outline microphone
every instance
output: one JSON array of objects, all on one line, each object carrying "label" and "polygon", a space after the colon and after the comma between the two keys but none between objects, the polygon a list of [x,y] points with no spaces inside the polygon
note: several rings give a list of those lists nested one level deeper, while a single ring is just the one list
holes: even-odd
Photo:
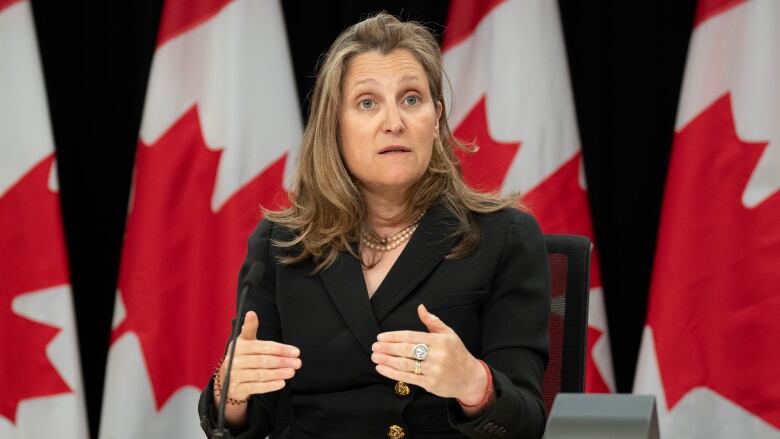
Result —
[{"label": "microphone", "polygon": [[243,316],[244,300],[250,289],[259,286],[262,277],[264,273],[265,267],[262,262],[257,261],[252,264],[244,281],[238,297],[237,315],[233,327],[232,338],[233,342],[228,353],[228,365],[224,380],[222,397],[219,404],[217,428],[212,431],[212,439],[218,439],[229,438],[231,433],[224,427],[226,403],[228,396],[231,372],[240,326]]}]

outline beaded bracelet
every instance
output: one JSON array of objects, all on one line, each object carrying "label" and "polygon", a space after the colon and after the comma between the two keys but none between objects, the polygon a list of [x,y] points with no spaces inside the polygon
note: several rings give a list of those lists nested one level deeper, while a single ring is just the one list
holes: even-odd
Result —
[{"label": "beaded bracelet", "polygon": [[487,377],[487,383],[484,395],[482,399],[478,403],[471,405],[466,404],[461,401],[458,398],[457,401],[460,405],[464,407],[471,408],[479,407],[487,403],[489,399],[493,389],[492,380],[492,373],[490,369],[487,365],[483,360],[478,360],[485,370]]},{"label": "beaded bracelet", "polygon": [[[222,390],[222,385],[219,373],[225,358],[223,357],[220,361],[216,367],[213,375],[214,379],[214,391],[215,395],[218,400],[221,398]],[[228,396],[227,403],[233,405],[242,405],[247,403],[248,397],[242,400],[239,400],[229,397]]]}]

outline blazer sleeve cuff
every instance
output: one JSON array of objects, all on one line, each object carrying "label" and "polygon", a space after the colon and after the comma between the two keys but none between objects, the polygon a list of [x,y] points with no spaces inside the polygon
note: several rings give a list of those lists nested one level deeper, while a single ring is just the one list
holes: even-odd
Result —
[{"label": "blazer sleeve cuff", "polygon": [[[263,422],[265,416],[262,402],[258,400],[255,396],[251,396],[247,402],[247,425],[240,429],[230,429],[231,436],[237,439],[246,439],[263,436],[267,429],[262,427],[270,425],[267,419]],[[213,389],[214,379],[212,378],[205,389],[201,394],[198,406],[200,425],[207,437],[212,437],[213,431],[217,428],[218,418],[218,411],[214,404]]]},{"label": "blazer sleeve cuff", "polygon": [[521,399],[512,390],[516,387],[506,376],[491,367],[491,371],[493,378],[493,386],[495,393],[495,403],[475,418],[466,419],[462,409],[456,399],[449,399],[447,403],[447,409],[449,421],[452,427],[469,437],[480,439],[488,439],[508,437],[516,437],[517,432],[512,434],[514,428],[522,422],[520,409]]}]

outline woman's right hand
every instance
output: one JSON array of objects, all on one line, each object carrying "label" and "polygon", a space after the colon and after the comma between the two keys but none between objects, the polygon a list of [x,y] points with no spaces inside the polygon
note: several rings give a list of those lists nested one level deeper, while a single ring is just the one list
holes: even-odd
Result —
[{"label": "woman's right hand", "polygon": [[[259,325],[259,318],[252,310],[246,313],[240,336],[236,340],[236,346],[229,387],[228,398],[240,401],[245,401],[253,394],[267,393],[282,389],[285,385],[285,380],[292,378],[301,366],[300,353],[299,349],[293,346],[266,340],[258,340],[256,335]],[[226,406],[226,420],[229,425],[236,427],[242,426],[246,419],[246,404],[231,404],[229,400]],[[221,397],[225,395],[225,388],[219,389],[215,386],[214,393],[214,400],[217,408]],[[224,378],[227,372],[228,361],[226,358],[219,371],[219,381],[224,384]]]}]

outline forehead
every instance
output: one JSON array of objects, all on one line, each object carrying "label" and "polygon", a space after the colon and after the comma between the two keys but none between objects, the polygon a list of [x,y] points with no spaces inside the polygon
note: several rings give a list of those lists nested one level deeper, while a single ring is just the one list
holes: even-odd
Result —
[{"label": "forehead", "polygon": [[347,88],[374,82],[388,82],[392,83],[409,80],[415,78],[427,84],[427,78],[424,68],[408,50],[397,49],[387,54],[382,54],[377,51],[366,52],[356,56],[350,61],[345,75],[344,86]]}]

